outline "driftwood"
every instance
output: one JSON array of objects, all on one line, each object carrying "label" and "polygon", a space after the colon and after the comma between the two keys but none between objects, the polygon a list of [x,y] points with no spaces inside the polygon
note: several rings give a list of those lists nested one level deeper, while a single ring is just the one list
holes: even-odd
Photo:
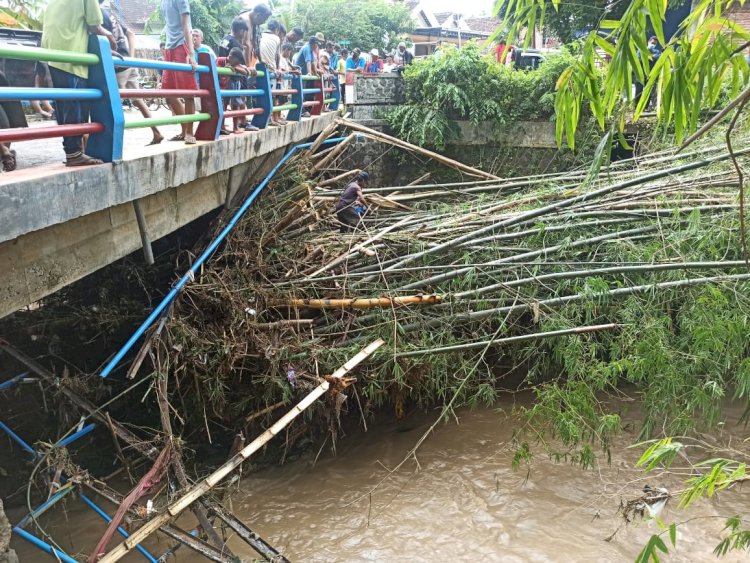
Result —
[{"label": "driftwood", "polygon": [[[281,418],[273,425],[205,479],[194,485],[178,499],[170,504],[165,511],[158,514],[136,531],[128,538],[113,549],[101,559],[101,563],[113,563],[118,561],[161,526],[168,523],[175,518],[187,508],[216,486],[243,463],[248,458],[272,439],[326,392],[331,386],[330,380],[326,380],[311,392],[291,410]],[[379,339],[365,348],[337,370],[329,379],[342,379],[353,369],[383,345],[384,341]]]}]

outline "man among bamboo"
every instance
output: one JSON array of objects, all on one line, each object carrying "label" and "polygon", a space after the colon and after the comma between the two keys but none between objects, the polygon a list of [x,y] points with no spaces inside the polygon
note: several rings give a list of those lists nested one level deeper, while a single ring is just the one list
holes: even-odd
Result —
[{"label": "man among bamboo", "polygon": [[340,229],[341,233],[353,232],[357,229],[366,210],[367,204],[363,191],[369,182],[369,174],[362,170],[344,189],[340,196],[335,208],[337,217],[341,224]]}]

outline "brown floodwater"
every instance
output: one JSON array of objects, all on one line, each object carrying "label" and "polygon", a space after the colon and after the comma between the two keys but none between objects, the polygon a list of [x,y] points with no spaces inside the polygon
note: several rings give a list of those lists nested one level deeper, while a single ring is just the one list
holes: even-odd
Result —
[{"label": "brown floodwater", "polygon": [[[245,476],[231,491],[229,508],[293,561],[326,562],[382,561],[395,562],[496,561],[500,562],[583,561],[633,561],[650,536],[659,529],[655,522],[625,525],[618,511],[621,501],[637,497],[644,484],[680,489],[679,479],[659,473],[646,476],[633,466],[643,449],[626,447],[637,439],[630,424],[617,439],[609,466],[604,459],[592,470],[551,462],[539,448],[530,470],[513,471],[511,438],[517,421],[509,414],[513,404],[505,403],[496,409],[462,410],[448,424],[442,424],[401,469],[391,474],[439,414],[416,414],[401,422],[386,423],[342,437],[334,456],[329,446],[304,458]],[[720,494],[682,512],[671,500],[660,516],[665,522],[690,520],[678,529],[677,547],[665,561],[713,561],[712,549],[720,540],[725,516],[750,516],[750,498],[740,489]],[[90,550],[104,529],[103,522],[78,501],[73,501],[44,519],[45,527],[70,553]],[[746,429],[735,424],[741,410],[729,408],[724,432],[710,440],[745,439]],[[54,561],[15,538],[13,543],[23,561]],[[173,560],[189,563],[205,561],[182,547]],[[170,545],[163,539],[148,546],[157,556]],[[251,561],[253,553],[233,541],[237,553]],[[748,561],[747,554],[734,553],[720,561]],[[624,420],[635,420],[637,414],[624,412]],[[137,553],[126,560],[145,561]]]}]

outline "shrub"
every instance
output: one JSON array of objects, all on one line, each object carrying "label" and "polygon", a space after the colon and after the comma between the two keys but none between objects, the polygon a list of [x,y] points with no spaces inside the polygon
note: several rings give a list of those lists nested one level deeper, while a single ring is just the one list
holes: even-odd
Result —
[{"label": "shrub", "polygon": [[398,136],[410,142],[442,148],[445,143],[457,135],[457,129],[450,120],[468,120],[472,123],[491,122],[502,125],[524,120],[548,119],[554,115],[555,84],[560,75],[573,59],[569,54],[551,55],[537,70],[521,71],[497,63],[492,56],[483,56],[478,45],[471,42],[461,49],[449,48],[442,50],[438,58],[432,57],[417,61],[404,71],[406,103],[389,114],[388,121]]}]

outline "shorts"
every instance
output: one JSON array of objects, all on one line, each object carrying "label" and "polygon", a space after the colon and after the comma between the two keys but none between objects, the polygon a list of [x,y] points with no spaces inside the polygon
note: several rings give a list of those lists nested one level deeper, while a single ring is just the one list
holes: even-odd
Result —
[{"label": "shorts", "polygon": [[[245,77],[238,76],[234,76],[230,78],[228,90],[240,90],[245,89],[246,81]],[[229,102],[230,106],[234,109],[238,109],[244,107],[245,103],[245,97],[230,97]]]},{"label": "shorts", "polygon": [[[162,89],[197,90],[196,86],[195,75],[190,71],[184,71],[164,70],[162,81]],[[165,62],[173,62],[185,64],[188,58],[188,50],[185,44],[181,44],[173,49],[166,49],[164,58]]]},{"label": "shorts", "polygon": [[140,76],[137,68],[128,68],[116,74],[117,81],[119,89],[140,89]]},{"label": "shorts", "polygon": [[[273,105],[279,106],[286,105],[290,100],[289,96],[284,95],[282,96],[274,96],[275,104]],[[284,86],[283,81],[277,81],[275,85],[275,89],[280,90],[285,89]]]}]

